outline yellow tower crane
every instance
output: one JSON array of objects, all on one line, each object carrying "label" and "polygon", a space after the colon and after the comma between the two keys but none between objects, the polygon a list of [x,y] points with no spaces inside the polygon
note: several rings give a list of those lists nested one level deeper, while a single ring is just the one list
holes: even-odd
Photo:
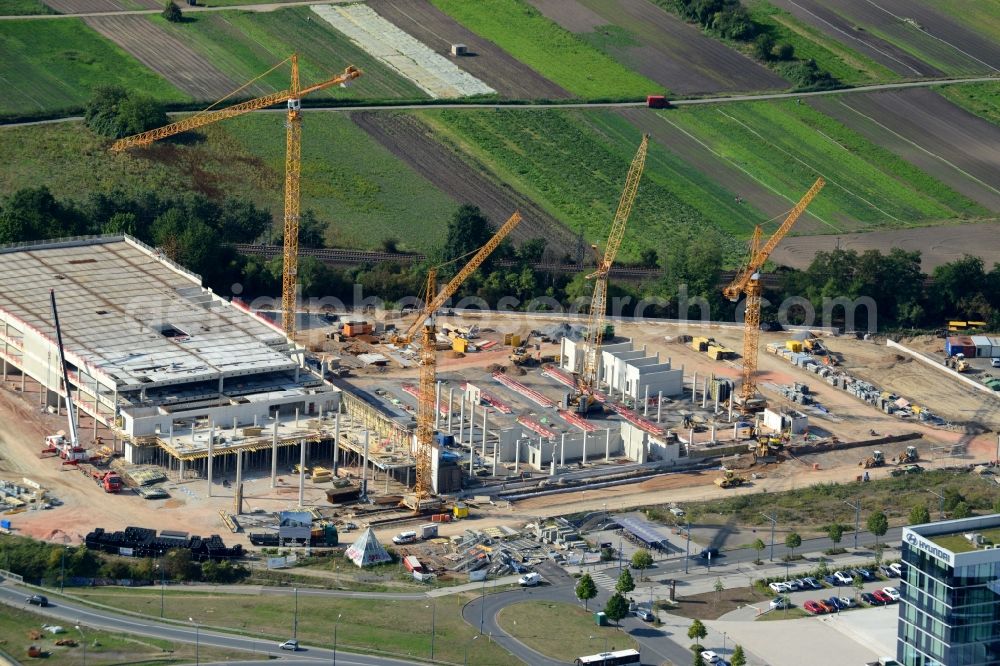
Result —
[{"label": "yellow tower crane", "polygon": [[291,64],[291,79],[289,89],[213,111],[205,111],[171,124],[117,140],[111,147],[112,152],[121,152],[129,148],[150,146],[155,141],[219,121],[287,102],[284,219],[282,303],[282,319],[284,332],[291,340],[295,333],[296,289],[300,211],[301,130],[301,98],[307,95],[337,85],[346,85],[363,73],[351,65],[338,76],[304,88],[300,88],[297,55],[293,54],[269,72],[287,62]]},{"label": "yellow tower crane", "polygon": [[608,276],[621,244],[627,222],[629,218],[643,171],[647,152],[649,136],[644,134],[639,147],[632,161],[628,171],[625,184],[606,245],[603,257],[599,257],[597,268],[586,277],[594,280],[594,289],[589,313],[583,369],[578,381],[581,393],[578,397],[578,410],[584,413],[588,410],[592,394],[597,388],[597,362],[599,350],[605,333]]},{"label": "yellow tower crane", "polygon": [[742,412],[747,413],[761,406],[762,401],[757,397],[756,375],[760,325],[761,294],[760,271],[773,250],[796,222],[825,184],[824,178],[818,178],[811,187],[794,207],[775,233],[761,246],[762,230],[760,225],[756,226],[749,247],[746,263],[737,274],[732,283],[723,289],[724,296],[735,303],[743,294],[746,298],[743,355],[742,384],[739,395],[739,404]]},{"label": "yellow tower crane", "polygon": [[483,245],[462,269],[438,293],[436,283],[436,268],[429,269],[428,273],[424,307],[410,326],[402,335],[392,338],[395,344],[410,344],[422,328],[418,398],[416,440],[416,478],[414,495],[406,501],[417,514],[421,511],[421,502],[433,494],[432,467],[431,457],[433,445],[435,413],[436,365],[436,332],[435,314],[444,304],[523,219],[516,210],[487,243]]}]

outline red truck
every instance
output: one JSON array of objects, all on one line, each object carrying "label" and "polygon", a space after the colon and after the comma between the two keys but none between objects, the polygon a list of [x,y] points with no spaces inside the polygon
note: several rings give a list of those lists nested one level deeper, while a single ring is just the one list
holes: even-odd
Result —
[{"label": "red truck", "polygon": [[662,95],[647,95],[647,108],[661,109],[670,107],[670,102]]},{"label": "red truck", "polygon": [[108,470],[103,470],[88,464],[80,464],[79,468],[81,472],[89,476],[108,493],[119,493],[123,486],[122,479],[116,472]]}]

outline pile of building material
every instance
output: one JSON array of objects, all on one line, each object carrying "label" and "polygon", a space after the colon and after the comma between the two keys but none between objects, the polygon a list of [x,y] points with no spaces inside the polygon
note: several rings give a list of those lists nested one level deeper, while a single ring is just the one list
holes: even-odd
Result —
[{"label": "pile of building material", "polygon": [[135,465],[127,463],[122,459],[116,459],[111,463],[110,467],[120,475],[126,485],[134,488],[143,486],[147,486],[166,481],[167,477],[162,467],[151,465]]},{"label": "pile of building material", "polygon": [[476,580],[524,572],[528,570],[527,563],[541,559],[540,548],[536,543],[521,537],[519,532],[502,527],[479,530],[466,530],[462,535],[452,538],[452,552],[443,558],[451,562],[447,569],[454,573],[468,573],[471,579]]},{"label": "pile of building material", "polygon": [[576,527],[564,518],[558,517],[548,521],[535,523],[531,525],[535,538],[542,543],[561,545],[565,548],[583,548],[587,546]]}]

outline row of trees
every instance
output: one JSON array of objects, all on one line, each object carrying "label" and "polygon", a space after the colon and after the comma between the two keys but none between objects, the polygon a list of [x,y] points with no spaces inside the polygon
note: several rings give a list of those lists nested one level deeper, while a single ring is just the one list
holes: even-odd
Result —
[{"label": "row of trees", "polygon": [[813,59],[796,59],[793,45],[785,42],[777,43],[770,26],[756,22],[739,0],[657,0],[661,5],[674,9],[687,20],[698,24],[707,31],[723,38],[748,44],[754,57],[765,63],[772,64],[799,89],[827,89],[836,87],[841,84],[830,73],[820,69]]}]

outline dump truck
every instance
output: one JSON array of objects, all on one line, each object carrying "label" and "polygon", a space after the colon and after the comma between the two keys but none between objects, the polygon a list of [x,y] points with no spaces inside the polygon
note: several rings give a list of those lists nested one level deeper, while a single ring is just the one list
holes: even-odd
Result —
[{"label": "dump truck", "polygon": [[899,454],[894,460],[895,463],[902,465],[915,463],[919,461],[919,455],[916,446],[907,446],[906,451]]},{"label": "dump truck", "polygon": [[721,488],[728,488],[740,486],[745,483],[745,479],[741,476],[737,475],[731,470],[725,470],[723,476],[718,477],[714,480],[715,484]]},{"label": "dump truck", "polygon": [[875,449],[872,456],[862,460],[859,462],[859,466],[866,469],[878,467],[885,465],[885,458],[883,452]]}]

